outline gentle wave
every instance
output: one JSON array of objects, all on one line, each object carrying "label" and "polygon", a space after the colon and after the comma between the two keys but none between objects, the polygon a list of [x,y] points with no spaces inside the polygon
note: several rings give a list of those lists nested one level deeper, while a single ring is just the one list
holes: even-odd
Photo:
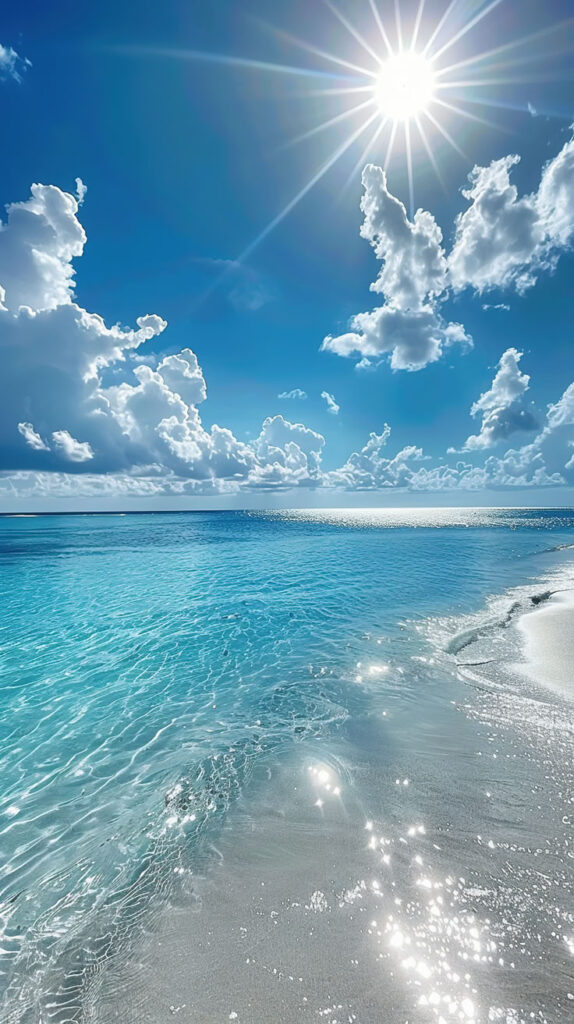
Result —
[{"label": "gentle wave", "polygon": [[[432,619],[427,623],[426,630],[433,644],[455,658],[462,665],[459,656],[473,646],[486,640],[495,641],[501,633],[516,623],[521,616],[551,600],[555,595],[572,590],[574,586],[574,574],[569,567],[562,567],[549,574],[542,580],[534,581],[530,584],[512,588],[502,595],[491,595],[484,608],[467,616],[449,616],[442,619]],[[495,658],[499,658],[499,652],[494,650]]]}]

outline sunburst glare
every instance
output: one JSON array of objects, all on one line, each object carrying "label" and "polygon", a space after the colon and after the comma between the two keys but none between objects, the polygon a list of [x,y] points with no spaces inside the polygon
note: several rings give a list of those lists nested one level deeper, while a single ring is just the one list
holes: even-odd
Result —
[{"label": "sunburst glare", "polygon": [[385,61],[379,74],[374,88],[376,101],[383,115],[397,121],[407,121],[425,112],[434,99],[436,88],[436,81],[431,62],[414,50],[395,54]]},{"label": "sunburst glare", "polygon": [[[444,189],[441,164],[447,147],[467,164],[470,160],[460,145],[460,123],[480,124],[505,132],[504,124],[478,116],[477,107],[496,109],[500,120],[508,109],[530,109],[526,101],[521,108],[483,90],[561,77],[547,68],[552,57],[573,49],[574,18],[520,38],[511,38],[488,50],[471,49],[472,34],[483,21],[490,26],[492,38],[497,10],[508,0],[449,0],[432,6],[424,0],[410,4],[378,0],[363,0],[364,11],[355,9],[352,19],[330,0],[325,0],[324,38],[330,37],[334,19],[343,28],[351,49],[327,49],[323,39],[319,44],[300,38],[272,25],[258,23],[278,41],[313,58],[312,63],[302,66],[194,51],[128,47],[130,52],[229,65],[262,74],[271,73],[307,82],[308,110],[316,110],[319,102],[331,104],[329,115],[287,139],[281,148],[305,143],[316,153],[319,139],[333,135],[335,141],[330,154],[321,149],[321,159],[311,157],[312,169],[307,180],[237,258],[246,259],[350,149],[356,147],[359,155],[342,190],[343,194],[369,160],[378,161],[386,168],[401,161],[408,182],[410,213],[414,213],[416,178],[419,164],[428,162]],[[528,78],[517,77],[511,70],[529,62]],[[534,61],[547,63],[542,75],[535,73]]]}]

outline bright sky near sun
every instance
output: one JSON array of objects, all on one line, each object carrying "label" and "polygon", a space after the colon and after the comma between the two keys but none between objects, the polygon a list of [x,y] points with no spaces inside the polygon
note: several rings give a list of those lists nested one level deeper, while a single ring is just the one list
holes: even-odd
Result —
[{"label": "bright sky near sun", "polygon": [[402,504],[571,504],[574,494],[574,364],[571,319],[574,225],[573,81],[574,19],[570,0],[238,0],[207,5],[197,0],[157,3],[5,3],[0,16],[0,104],[4,141],[0,180],[0,510]]}]

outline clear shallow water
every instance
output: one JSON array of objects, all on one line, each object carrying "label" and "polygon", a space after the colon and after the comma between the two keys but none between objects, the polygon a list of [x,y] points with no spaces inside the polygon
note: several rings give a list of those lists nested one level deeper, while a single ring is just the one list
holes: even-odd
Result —
[{"label": "clear shallow water", "polygon": [[14,518],[0,520],[1,617],[0,819],[3,1021],[24,1022],[183,1020],[296,1021],[563,1021],[574,1011],[573,785],[571,704],[514,676],[510,667],[520,654],[512,622],[533,596],[566,584],[570,570],[574,513],[550,510],[333,510],[317,512]]}]

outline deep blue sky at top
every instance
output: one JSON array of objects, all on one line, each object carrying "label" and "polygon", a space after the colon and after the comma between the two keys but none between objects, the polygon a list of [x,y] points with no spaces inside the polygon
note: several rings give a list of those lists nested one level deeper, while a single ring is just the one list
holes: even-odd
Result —
[{"label": "deep blue sky at top", "polygon": [[[376,304],[367,289],[379,268],[367,243],[359,237],[360,174],[341,192],[361,148],[355,146],[250,257],[248,264],[268,300],[256,310],[236,306],[229,296],[238,283],[232,276],[203,302],[198,301],[219,271],[210,261],[234,259],[302,186],[345,136],[336,128],[287,149],[284,143],[343,108],[309,92],[337,80],[306,79],[197,61],[127,54],[125,46],[190,49],[334,71],[332,66],[281,41],[260,23],[266,22],[355,61],[365,55],[320,0],[162,0],[102,0],[88,5],[69,0],[6,2],[0,16],[0,38],[33,62],[21,85],[6,81],[0,90],[3,154],[0,166],[0,204],[26,198],[31,181],[49,182],[71,191],[78,174],[90,189],[80,215],[89,236],[85,254],[77,263],[79,302],[112,322],[132,324],[139,313],[155,312],[169,320],[169,329],[149,347],[165,353],[189,345],[197,353],[208,383],[208,400],[202,410],[203,421],[224,423],[240,436],[256,434],[264,417],[279,411],[326,434],[325,467],[335,466],[388,420],[396,446],[416,442],[437,456],[471,432],[470,405],[491,382],[493,365],[510,344],[525,350],[523,369],[532,375],[532,395],[539,409],[558,398],[572,376],[570,304],[573,256],[564,255],[555,276],[544,276],[524,298],[510,296],[511,312],[482,311],[482,301],[505,302],[509,296],[494,294],[484,301],[467,293],[450,305],[449,316],[464,323],[475,339],[475,349],[465,356],[456,350],[418,373],[393,373],[384,365],[374,372],[356,372],[352,362],[318,351],[324,335],[343,331],[350,315]],[[574,107],[571,71],[561,57],[540,56],[544,43],[533,44],[533,66],[521,65],[518,73],[534,80],[482,91],[507,105],[504,110],[472,108],[500,125],[502,131],[453,118],[448,126],[470,158],[467,164],[442,140],[435,149],[447,188],[443,192],[427,159],[415,164],[415,204],[432,211],[449,240],[455,214],[465,206],[460,190],[471,167],[514,151],[524,158],[514,175],[521,191],[536,187],[542,166],[566,141]],[[572,14],[571,0],[509,0],[477,26],[455,52],[463,56],[536,32]],[[344,6],[372,42],[378,38],[366,0]],[[389,172],[390,190],[409,202],[403,162],[395,162]],[[276,395],[296,386],[310,393],[306,403],[281,402]],[[323,388],[333,393],[341,406],[340,417],[330,416],[319,395]],[[443,1],[427,0],[428,24],[434,24],[446,6]],[[393,18],[392,0],[380,0],[381,13]],[[536,118],[527,112],[528,102],[540,113]]]}]

